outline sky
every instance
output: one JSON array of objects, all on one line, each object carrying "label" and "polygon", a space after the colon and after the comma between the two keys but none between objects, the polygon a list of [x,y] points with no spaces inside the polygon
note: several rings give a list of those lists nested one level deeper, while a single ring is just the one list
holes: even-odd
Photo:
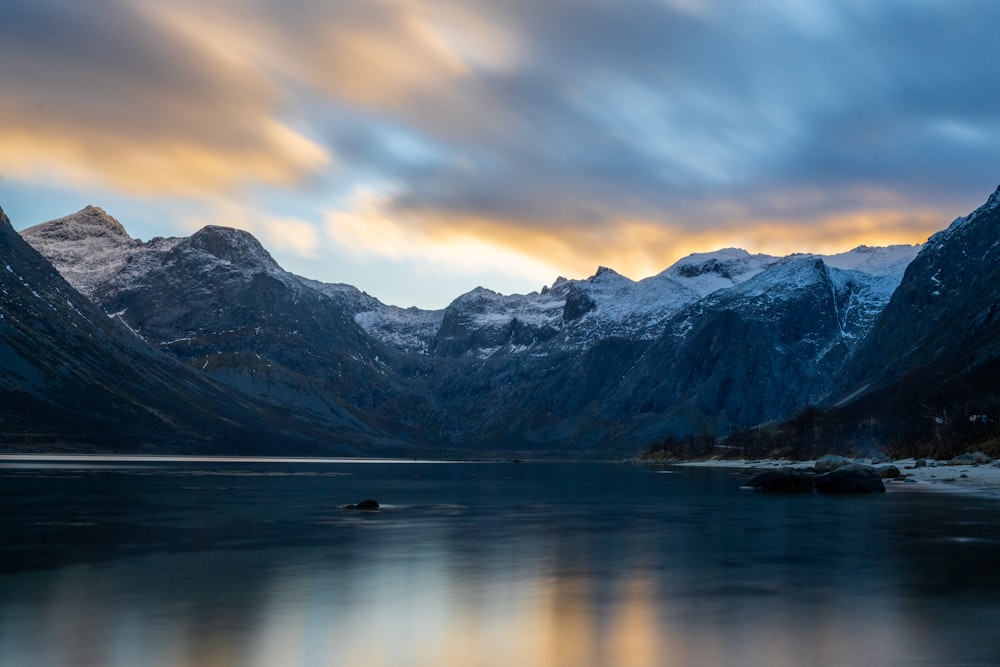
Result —
[{"label": "sky", "polygon": [[658,273],[686,254],[733,246],[770,254],[842,252],[861,244],[918,243],[986,200],[1000,182],[1000,3],[977,0],[747,0],[87,0],[6,0],[0,4],[0,204],[18,230],[94,205],[102,207],[138,238],[187,235],[210,223],[253,232],[286,270],[328,282],[348,282],[391,305],[439,308],[479,284],[503,293],[527,293],[562,277],[585,278],[606,265],[635,280]]}]

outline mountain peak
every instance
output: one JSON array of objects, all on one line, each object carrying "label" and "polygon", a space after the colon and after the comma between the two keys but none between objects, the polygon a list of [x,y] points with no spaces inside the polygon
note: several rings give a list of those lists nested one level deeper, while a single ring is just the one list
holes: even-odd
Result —
[{"label": "mountain peak", "polygon": [[277,263],[270,254],[252,234],[244,230],[221,226],[209,225],[190,236],[187,240],[188,245],[237,266],[248,268],[257,268],[276,269],[280,268]]},{"label": "mountain peak", "polygon": [[78,212],[64,219],[74,220],[82,224],[98,230],[103,230],[108,233],[130,238],[123,225],[117,220],[100,207],[88,205]]},{"label": "mountain peak", "polygon": [[971,221],[1000,208],[1000,185],[989,197],[984,204],[980,206],[974,211],[964,218],[958,218],[961,220]]},{"label": "mountain peak", "polygon": [[987,200],[987,206],[994,207],[1000,204],[1000,184],[994,192]]},{"label": "mountain peak", "polygon": [[929,240],[929,244],[937,244],[947,239],[970,223],[977,221],[984,216],[989,215],[1000,209],[1000,185],[983,204],[967,216],[957,218],[945,229],[931,236]]},{"label": "mountain peak", "polygon": [[64,241],[79,241],[96,238],[112,238],[128,242],[133,240],[120,222],[99,207],[89,205],[75,213],[28,228],[25,232],[33,236]]},{"label": "mountain peak", "polygon": [[615,279],[621,279],[625,277],[613,269],[602,265],[598,267],[594,275],[587,280],[591,282],[602,280]]},{"label": "mountain peak", "polygon": [[994,211],[1000,208],[1000,185],[981,207],[968,216],[969,219],[977,218]]}]

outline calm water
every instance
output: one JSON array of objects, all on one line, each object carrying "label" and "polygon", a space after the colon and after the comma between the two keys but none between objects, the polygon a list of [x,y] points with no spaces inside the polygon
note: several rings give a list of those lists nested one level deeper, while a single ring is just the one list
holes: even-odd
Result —
[{"label": "calm water", "polygon": [[[0,666],[17,666],[262,666],[590,667],[605,666],[1000,665],[1000,501],[966,494],[896,490],[877,497],[774,497],[740,489],[730,472],[603,464],[274,463],[248,462],[0,464]],[[350,512],[337,507],[371,496],[386,505],[379,513]]]}]

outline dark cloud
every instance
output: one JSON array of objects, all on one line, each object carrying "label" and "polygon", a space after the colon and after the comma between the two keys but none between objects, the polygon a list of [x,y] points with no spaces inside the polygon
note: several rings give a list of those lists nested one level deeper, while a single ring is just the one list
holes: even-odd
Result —
[{"label": "dark cloud", "polygon": [[[685,14],[656,3],[630,5],[628,12],[611,3],[557,3],[507,4],[497,19],[517,28],[527,53],[522,66],[502,73],[480,72],[459,91],[478,116],[457,118],[424,99],[401,111],[400,118],[442,144],[442,151],[471,156],[473,167],[436,164],[418,177],[396,203],[401,208],[487,213],[505,218],[565,224],[567,217],[594,224],[626,215],[687,220],[691,226],[713,223],[697,213],[706,200],[767,200],[760,193],[827,190],[829,213],[869,207],[859,189],[884,189],[919,203],[968,201],[990,190],[1000,149],[994,110],[1000,107],[1000,87],[994,72],[1000,49],[991,28],[1000,16],[1000,8],[986,3],[807,4],[792,14],[790,2],[736,7],[720,4],[704,14]],[[820,213],[812,203],[799,211],[805,216]],[[505,131],[490,131],[498,117]]]},{"label": "dark cloud", "polygon": [[[577,0],[514,0],[472,4],[459,0],[375,2],[179,0],[175,3],[51,0],[0,5],[0,120],[51,153],[55,136],[62,160],[78,160],[126,188],[140,156],[179,145],[200,156],[163,179],[215,188],[242,181],[289,182],[324,173],[319,183],[366,181],[392,184],[391,210],[429,221],[486,218],[517,226],[557,230],[572,224],[593,228],[629,218],[695,229],[775,218],[794,225],[886,206],[948,208],[980,199],[995,186],[1000,145],[998,4],[970,0],[943,3],[846,1],[794,3],[777,0],[751,3]],[[325,150],[338,166],[328,171]]]}]

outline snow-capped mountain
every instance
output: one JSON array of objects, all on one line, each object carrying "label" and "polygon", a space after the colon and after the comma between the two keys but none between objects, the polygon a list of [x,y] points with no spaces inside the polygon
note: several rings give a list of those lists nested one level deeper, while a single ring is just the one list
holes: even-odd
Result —
[{"label": "snow-capped mountain", "polygon": [[865,336],[861,339],[833,378],[829,393],[811,410],[790,421],[735,435],[726,446],[757,452],[784,452],[809,456],[835,443],[842,449],[859,453],[882,451],[893,455],[948,457],[974,448],[1000,455],[1000,198],[1000,187],[985,204],[932,237],[908,265],[903,278]]},{"label": "snow-capped mountain", "polygon": [[[687,256],[656,276],[634,281],[604,266],[584,280],[557,279],[552,285],[527,295],[503,295],[481,287],[457,298],[446,309],[434,311],[389,306],[349,285],[324,283],[296,276],[281,269],[256,239],[243,231],[207,226],[189,238],[157,238],[145,243],[131,238],[120,224],[97,207],[88,207],[78,213],[24,230],[23,237],[46,255],[71,283],[141,333],[144,326],[117,306],[116,295],[144,290],[153,276],[159,276],[164,262],[175,263],[177,255],[196,253],[206,274],[223,272],[234,276],[266,275],[285,285],[293,294],[318,293],[337,303],[365,332],[385,344],[406,352],[438,356],[468,356],[484,359],[496,354],[549,354],[554,351],[583,350],[606,337],[632,337],[650,341],[661,335],[668,320],[682,309],[714,293],[741,285],[787,259],[730,248]],[[872,316],[884,305],[919,247],[861,248],[821,259],[841,274],[841,287],[850,302],[846,308],[863,308]],[[190,338],[187,332],[161,332],[160,342]]]},{"label": "snow-capped mountain", "polygon": [[[95,228],[93,208],[23,231],[24,238],[37,246],[70,279],[86,278],[79,286],[107,313],[148,344],[179,359],[224,384],[310,419],[393,438],[397,406],[407,405],[408,390],[387,365],[388,351],[354,322],[352,310],[373,300],[352,287],[315,284],[283,270],[251,234],[237,229],[209,226],[186,238],[158,239],[145,243],[129,238],[124,232],[106,234],[107,220],[97,220],[99,233],[84,242],[98,256],[112,259],[103,273],[95,269],[93,260],[79,258],[66,247],[79,243],[79,229]],[[392,415],[386,428],[385,411]]]},{"label": "snow-capped mountain", "polygon": [[[599,267],[594,275],[584,280],[557,279],[552,285],[527,295],[503,295],[481,287],[457,298],[444,311],[401,310],[370,300],[367,309],[357,313],[356,320],[367,332],[386,343],[401,346],[408,351],[443,356],[469,356],[485,359],[497,354],[548,354],[556,351],[585,350],[597,341],[613,336],[654,340],[662,334],[668,321],[681,310],[710,296],[751,282],[768,293],[792,287],[781,283],[784,274],[779,271],[769,282],[752,280],[791,259],[762,255],[752,255],[741,249],[727,249],[690,255],[659,274],[635,282],[606,267]],[[840,255],[816,256],[829,268],[843,298],[844,318],[855,335],[862,333],[889,299],[908,262],[915,256],[920,246],[901,245],[884,248],[860,247]]]},{"label": "snow-capped mountain", "polygon": [[824,395],[839,366],[865,335],[919,247],[861,248],[835,256],[795,255],[781,258],[730,249],[687,256],[657,275],[636,282],[604,266],[582,281],[560,278],[536,293],[506,296],[481,287],[459,297],[441,311],[389,306],[349,285],[320,283],[285,272],[251,234],[226,227],[207,227],[186,238],[135,240],[105,212],[90,206],[79,213],[25,230],[23,234],[69,281],[142,341],[240,392],[311,420],[393,441],[476,448],[629,446],[672,433],[721,432],[736,424],[779,418]]},{"label": "snow-capped mountain", "polygon": [[[245,394],[234,394],[198,371],[154,349],[111,320],[56,272],[55,268],[17,234],[0,209],[0,449],[73,452],[124,451],[195,453],[253,453],[291,448],[317,453],[354,451],[344,443],[370,438],[372,433],[350,432],[341,424],[341,440],[328,442],[328,423],[321,427],[295,420]],[[94,244],[99,254],[109,248],[132,245],[122,241],[123,230],[111,224],[99,210],[90,209],[76,229],[89,224],[86,233],[64,239],[85,249]],[[74,278],[88,282],[98,274],[84,264],[93,258],[82,252],[76,255],[83,263]],[[102,233],[107,235],[100,244],[93,239]]]},{"label": "snow-capped mountain", "polygon": [[982,206],[967,216],[958,218],[946,229],[932,236],[915,259],[908,265],[904,281],[893,294],[869,336],[860,346],[843,375],[845,393],[855,393],[863,388],[861,384],[877,386],[892,382],[915,367],[936,364],[952,365],[967,370],[1000,356],[1000,187]]}]

